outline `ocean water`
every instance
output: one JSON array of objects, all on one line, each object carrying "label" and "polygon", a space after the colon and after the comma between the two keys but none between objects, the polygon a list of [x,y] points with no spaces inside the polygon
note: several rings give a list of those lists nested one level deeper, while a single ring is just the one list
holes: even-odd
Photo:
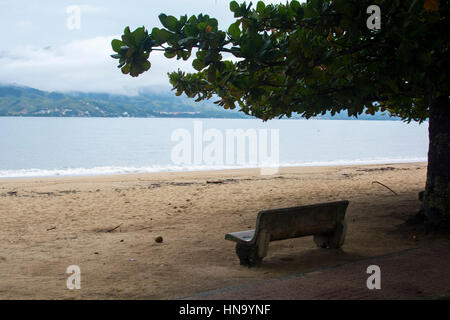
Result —
[{"label": "ocean water", "polygon": [[[400,121],[322,120],[274,120],[267,122],[251,119],[109,118],[42,118],[0,117],[0,178],[91,175],[172,171],[206,170],[257,167],[262,165],[260,154],[261,144],[267,144],[267,155],[272,155],[280,166],[310,166],[393,163],[426,161],[428,146],[428,123],[419,124],[415,123],[406,124]],[[235,157],[226,159],[231,147],[226,140],[228,130],[238,130],[253,134],[257,140],[243,140],[245,159],[238,160],[239,152],[234,148]],[[212,160],[203,155],[213,143],[215,147]],[[179,157],[174,160],[174,151],[179,150],[182,145],[184,160],[180,162]],[[252,161],[256,151],[257,162]],[[267,133],[267,139],[259,134]]]}]

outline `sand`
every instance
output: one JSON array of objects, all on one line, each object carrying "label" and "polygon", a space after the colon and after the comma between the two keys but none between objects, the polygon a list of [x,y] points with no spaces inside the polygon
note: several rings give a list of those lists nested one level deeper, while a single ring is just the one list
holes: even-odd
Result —
[{"label": "sand", "polygon": [[[0,299],[162,299],[183,297],[194,293],[302,272],[421,246],[434,239],[419,232],[417,227],[407,227],[404,222],[419,210],[420,204],[416,194],[424,188],[426,174],[426,163],[328,167],[302,167],[282,168],[277,175],[261,176],[259,170],[243,170],[60,178],[0,179]],[[261,210],[304,205],[345,199],[351,201],[347,211],[348,229],[346,243],[341,250],[317,249],[311,237],[274,242],[270,243],[269,252],[261,267],[250,269],[240,266],[234,251],[234,243],[223,240],[226,233],[254,228],[257,212]],[[68,290],[66,285],[68,265],[78,265],[81,270],[81,290]],[[377,181],[390,187],[395,193],[372,181]],[[163,243],[155,243],[155,237],[163,237]]]}]

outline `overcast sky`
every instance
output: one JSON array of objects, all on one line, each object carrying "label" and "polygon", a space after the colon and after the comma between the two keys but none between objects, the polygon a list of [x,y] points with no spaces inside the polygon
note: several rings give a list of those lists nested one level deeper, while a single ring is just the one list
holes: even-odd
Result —
[{"label": "overcast sky", "polygon": [[[127,94],[136,94],[140,88],[148,88],[158,91],[170,91],[166,73],[180,68],[186,71],[193,70],[189,63],[165,58],[158,52],[151,55],[152,69],[138,78],[122,75],[117,66],[117,61],[109,57],[112,52],[110,45],[111,39],[120,37],[125,26],[129,25],[133,29],[143,25],[150,30],[155,26],[161,27],[158,16],[162,12],[178,17],[184,14],[189,15],[203,13],[219,19],[219,28],[224,29],[234,20],[233,15],[229,10],[229,0],[164,0],[153,1],[131,0],[70,0],[0,0],[0,28],[2,35],[0,46],[0,84],[12,84],[23,85],[50,91],[70,91],[105,92]],[[68,11],[72,5],[80,8],[80,28],[68,28],[77,22],[74,18],[75,11]],[[285,3],[286,1],[266,0],[265,3]]]}]

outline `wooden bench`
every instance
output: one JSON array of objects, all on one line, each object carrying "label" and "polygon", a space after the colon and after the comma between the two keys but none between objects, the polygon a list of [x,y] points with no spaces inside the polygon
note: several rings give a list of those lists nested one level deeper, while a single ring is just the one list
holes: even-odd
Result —
[{"label": "wooden bench", "polygon": [[240,260],[240,264],[249,267],[255,266],[260,264],[262,260],[267,254],[269,242],[274,241],[313,235],[315,243],[322,248],[338,248],[342,246],[345,240],[346,230],[345,214],[349,201],[334,202],[264,211],[259,212],[257,217],[255,230],[251,230],[229,233],[225,235],[225,239],[236,242],[236,253]]}]

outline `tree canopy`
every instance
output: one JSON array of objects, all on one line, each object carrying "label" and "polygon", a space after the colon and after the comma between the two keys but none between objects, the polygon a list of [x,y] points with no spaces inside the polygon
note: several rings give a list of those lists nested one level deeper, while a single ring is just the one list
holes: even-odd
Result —
[{"label": "tree canopy", "polygon": [[[284,4],[265,5],[261,0],[255,5],[230,1],[230,10],[234,13],[235,21],[226,31],[219,30],[217,20],[205,14],[176,17],[164,14],[158,15],[163,28],[154,27],[150,33],[144,26],[133,31],[127,26],[121,39],[112,40],[112,48],[117,53],[111,56],[118,59],[122,72],[135,77],[151,68],[149,60],[153,51],[163,51],[166,57],[187,60],[192,57],[192,64],[197,73],[187,73],[179,70],[169,74],[170,81],[177,95],[185,94],[190,97],[200,100],[218,97],[216,103],[227,109],[238,107],[247,114],[266,120],[298,113],[307,118],[330,111],[332,115],[345,109],[351,117],[365,112],[371,114],[381,109],[408,120],[424,121],[428,116],[428,107],[433,99],[449,92],[448,74],[444,71],[449,69],[449,36],[448,7],[444,1],[432,0],[310,0],[305,3],[291,1]],[[371,5],[378,5],[381,10],[381,30],[369,29],[366,24],[369,15],[366,9]]]}]

